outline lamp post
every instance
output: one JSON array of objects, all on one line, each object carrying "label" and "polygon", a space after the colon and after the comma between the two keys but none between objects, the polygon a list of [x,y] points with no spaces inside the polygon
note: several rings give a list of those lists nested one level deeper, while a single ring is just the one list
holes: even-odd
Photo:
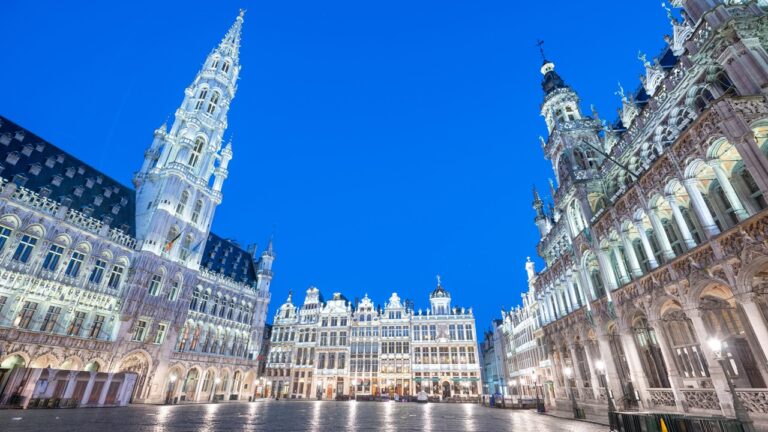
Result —
[{"label": "lamp post", "polygon": [[575,394],[571,385],[571,378],[573,374],[573,369],[570,367],[565,367],[563,371],[567,378],[567,383],[566,387],[567,387],[570,394],[570,398],[572,403],[572,408],[575,420],[581,418],[579,414],[579,410],[576,399]]},{"label": "lamp post", "polygon": [[211,390],[210,398],[208,399],[212,402],[216,402],[215,397],[216,389],[221,381],[221,379],[217,377],[214,381],[215,384]]},{"label": "lamp post", "polygon": [[611,430],[614,430],[615,423],[614,420],[615,407],[613,399],[613,395],[608,385],[606,375],[605,377],[606,367],[605,362],[601,360],[597,360],[595,363],[595,366],[599,373],[602,377],[602,381],[600,384],[605,388],[608,405],[608,409],[609,423]]},{"label": "lamp post", "polygon": [[736,418],[741,424],[744,432],[753,432],[755,431],[753,423],[746,410],[740,400],[735,390],[735,386],[726,366],[727,359],[723,354],[722,350],[723,346],[722,341],[716,338],[712,338],[708,340],[708,345],[713,352],[724,373],[733,401],[733,406]]},{"label": "lamp post", "polygon": [[172,374],[169,378],[169,387],[167,392],[166,403],[167,404],[171,404],[172,402],[172,394],[175,387],[175,382],[177,378],[175,374]]},{"label": "lamp post", "polygon": [[539,397],[538,382],[538,377],[535,370],[531,373],[535,390],[536,400],[537,412],[542,413],[544,412],[544,408]]}]

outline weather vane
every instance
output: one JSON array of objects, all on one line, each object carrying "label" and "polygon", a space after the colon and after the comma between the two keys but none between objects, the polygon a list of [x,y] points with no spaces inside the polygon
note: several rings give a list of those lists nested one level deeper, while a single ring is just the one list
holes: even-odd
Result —
[{"label": "weather vane", "polygon": [[441,277],[438,273],[438,275],[436,275],[437,283],[438,286],[442,285],[441,284]]}]

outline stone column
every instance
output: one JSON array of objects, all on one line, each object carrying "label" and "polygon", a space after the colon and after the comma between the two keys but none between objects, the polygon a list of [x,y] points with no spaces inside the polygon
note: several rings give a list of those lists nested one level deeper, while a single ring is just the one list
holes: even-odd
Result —
[{"label": "stone column", "polygon": [[566,287],[571,296],[571,301],[574,306],[574,309],[577,309],[579,304],[585,305],[585,301],[579,298],[579,296],[576,291],[576,289],[569,274],[565,278]]},{"label": "stone column", "polygon": [[709,335],[703,320],[701,316],[703,312],[699,309],[694,309],[686,312],[686,315],[690,318],[698,341],[700,350],[704,354],[707,361],[712,384],[720,402],[720,405],[723,415],[733,417],[735,414],[732,403],[732,396],[729,391],[725,376],[725,372],[717,360],[708,343]]},{"label": "stone column", "polygon": [[667,338],[661,324],[660,320],[649,321],[649,324],[654,331],[662,354],[662,358],[666,367],[671,389],[675,399],[677,410],[681,412],[688,412],[687,403],[681,390],[685,387],[674,360],[674,356],[667,343]]},{"label": "stone column", "polygon": [[626,266],[624,260],[618,247],[614,245],[611,249],[614,256],[616,260],[619,273],[619,277],[622,285],[630,282],[630,277]]},{"label": "stone column", "polygon": [[732,185],[728,176],[718,161],[713,161],[710,166],[711,166],[719,183],[722,188],[724,193],[739,221],[743,221],[749,217],[748,213],[744,208],[741,201]]},{"label": "stone column", "polygon": [[581,266],[579,266],[579,276],[581,283],[582,291],[586,298],[587,304],[595,300],[595,295],[594,288],[592,285],[590,277],[586,274],[586,270]]},{"label": "stone column", "polygon": [[694,179],[684,179],[683,184],[691,200],[692,206],[697,216],[707,238],[711,238],[719,234],[720,231],[716,224],[708,207],[705,202],[701,193],[698,188],[698,180]]},{"label": "stone column", "polygon": [[570,313],[574,310],[575,310],[574,304],[571,300],[571,297],[569,292],[561,285],[558,289],[559,293],[559,297],[561,297],[562,298],[566,308],[567,312]]},{"label": "stone column", "polygon": [[98,406],[103,406],[110,387],[111,385],[114,374],[113,373],[109,373],[107,378],[105,382],[98,400]]},{"label": "stone column", "polygon": [[620,234],[622,243],[629,262],[630,270],[633,276],[637,277],[641,277],[643,273],[639,262],[633,246],[625,232],[621,231]]},{"label": "stone column", "polygon": [[671,260],[675,258],[675,254],[663,226],[654,209],[650,209],[647,213],[662,252],[662,256],[667,260]]},{"label": "stone column", "polygon": [[673,216],[680,231],[687,248],[690,249],[695,247],[696,245],[689,228],[683,216],[676,199],[674,195],[667,195],[666,198],[672,210]]},{"label": "stone column", "polygon": [[598,261],[600,268],[601,272],[600,273],[603,278],[607,293],[617,288],[617,280],[614,273],[612,266],[605,250],[600,250],[597,254]]},{"label": "stone column", "polygon": [[641,221],[634,221],[635,226],[637,230],[644,250],[648,259],[649,264],[652,270],[653,269],[657,268],[659,265],[656,259],[643,224]]},{"label": "stone column", "polygon": [[763,354],[763,359],[768,359],[768,343],[764,343],[768,340],[768,328],[765,323],[761,318],[762,314],[758,306],[755,302],[755,294],[751,292],[747,293],[737,294],[738,303],[742,308],[746,318],[755,335],[755,339],[762,342],[759,346]]}]

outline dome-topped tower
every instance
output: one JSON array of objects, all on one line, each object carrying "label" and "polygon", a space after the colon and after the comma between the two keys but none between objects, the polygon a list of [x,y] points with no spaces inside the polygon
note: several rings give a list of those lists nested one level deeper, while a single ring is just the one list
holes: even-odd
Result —
[{"label": "dome-topped tower", "polygon": [[449,292],[442,287],[441,281],[441,277],[437,274],[437,286],[430,295],[431,312],[435,315],[441,315],[448,314],[450,310],[450,306],[451,298]]}]

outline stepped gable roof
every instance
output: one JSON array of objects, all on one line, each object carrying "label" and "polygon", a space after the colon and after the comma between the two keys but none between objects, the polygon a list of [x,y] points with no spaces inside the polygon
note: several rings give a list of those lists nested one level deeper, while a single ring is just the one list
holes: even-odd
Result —
[{"label": "stepped gable roof", "polygon": [[117,228],[131,236],[135,236],[135,193],[132,188],[125,186],[63,150],[8,119],[0,115],[0,176],[8,180],[94,218],[108,223],[110,227]]},{"label": "stepped gable roof", "polygon": [[213,233],[210,233],[207,240],[201,261],[201,266],[211,271],[249,285],[255,286],[257,281],[257,271],[256,264],[251,253],[241,248],[235,241],[223,238]]}]

